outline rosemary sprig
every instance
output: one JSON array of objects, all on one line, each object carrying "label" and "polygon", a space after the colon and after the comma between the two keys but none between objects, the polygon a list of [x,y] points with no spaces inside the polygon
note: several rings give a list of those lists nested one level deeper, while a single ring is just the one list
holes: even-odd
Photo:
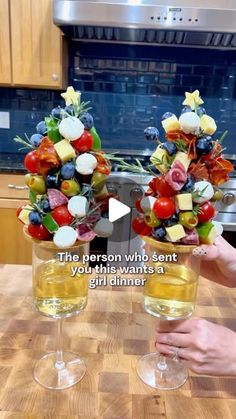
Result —
[{"label": "rosemary sprig", "polygon": [[218,140],[217,140],[220,145],[224,140],[228,133],[228,130],[224,131],[224,132]]},{"label": "rosemary sprig", "polygon": [[204,188],[201,190],[198,189],[192,192],[192,196],[193,200],[196,198],[200,198],[204,196],[204,193],[208,187],[208,185],[206,185],[205,188]]},{"label": "rosemary sprig", "polygon": [[180,139],[179,139],[174,142],[178,150],[179,151],[186,152],[188,148],[187,145],[184,140]]},{"label": "rosemary sprig", "polygon": [[202,213],[202,210],[200,205],[198,204],[194,206],[192,212],[196,217],[197,215]]},{"label": "rosemary sprig", "polygon": [[31,144],[29,142],[29,138],[26,133],[25,135],[24,133],[26,140],[17,135],[13,140],[16,142],[21,144],[25,146],[20,148],[19,149],[19,150],[28,149],[28,148],[31,149],[35,149],[35,147]]},{"label": "rosemary sprig", "polygon": [[157,158],[153,156],[151,158],[151,162],[152,162],[154,166],[162,165],[167,167],[169,170],[171,166],[169,159],[168,162],[166,159],[164,162],[164,157],[163,155],[162,159]]},{"label": "rosemary sprig", "polygon": [[85,216],[81,218],[75,217],[75,219],[70,225],[71,227],[76,228],[81,224],[88,224],[86,222],[90,216],[100,208],[101,204],[100,202],[98,205],[97,205],[89,211],[88,212]]},{"label": "rosemary sprig", "polygon": [[[149,166],[148,166],[144,168],[141,163],[138,159],[135,159],[135,160],[137,164],[133,163],[129,163],[124,160],[123,158],[116,156],[115,156],[112,154],[107,153],[103,154],[101,152],[101,156],[106,159],[111,161],[115,161],[118,163],[117,167],[123,171],[129,171],[134,173],[145,174],[150,174],[151,172],[151,170]],[[97,155],[100,154],[96,152],[95,154]]]}]

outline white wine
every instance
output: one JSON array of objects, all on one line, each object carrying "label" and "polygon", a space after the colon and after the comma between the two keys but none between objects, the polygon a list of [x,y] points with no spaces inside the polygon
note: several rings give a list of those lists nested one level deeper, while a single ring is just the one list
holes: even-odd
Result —
[{"label": "white wine", "polygon": [[37,308],[42,314],[52,317],[67,317],[78,314],[82,310],[84,309],[87,303],[88,285],[88,275],[84,274],[77,274],[72,278],[72,267],[79,266],[79,264],[74,262],[60,262],[57,260],[49,260],[51,261],[41,263],[36,269],[33,275],[33,287],[34,301]]},{"label": "white wine", "polygon": [[164,274],[155,274],[147,276],[147,278],[144,289],[144,309],[151,314],[158,317],[163,317],[168,320],[185,318],[190,317],[194,310],[197,288],[198,275],[192,270],[184,265],[166,264]]}]

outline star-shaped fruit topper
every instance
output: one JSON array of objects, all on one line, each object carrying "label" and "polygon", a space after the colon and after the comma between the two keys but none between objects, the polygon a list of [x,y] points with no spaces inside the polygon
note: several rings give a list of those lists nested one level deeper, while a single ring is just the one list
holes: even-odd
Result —
[{"label": "star-shaped fruit topper", "polygon": [[193,93],[187,92],[185,92],[185,99],[183,103],[183,105],[191,107],[192,110],[194,110],[200,105],[204,103],[204,102],[201,98],[199,92],[199,90],[195,90]]},{"label": "star-shaped fruit topper", "polygon": [[81,94],[80,92],[76,92],[72,86],[68,86],[66,92],[62,93],[61,95],[65,101],[66,102],[66,106],[71,105],[78,106],[80,102],[80,98]]}]

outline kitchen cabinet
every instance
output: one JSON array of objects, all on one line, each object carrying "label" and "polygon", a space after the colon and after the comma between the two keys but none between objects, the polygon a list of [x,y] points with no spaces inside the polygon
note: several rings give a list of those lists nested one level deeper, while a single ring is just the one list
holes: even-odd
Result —
[{"label": "kitchen cabinet", "polygon": [[66,42],[60,30],[53,24],[52,11],[52,0],[1,0],[0,23],[0,33],[1,37],[0,50],[0,84],[8,84],[15,86],[62,89],[66,86],[67,64],[67,57]]},{"label": "kitchen cabinet", "polygon": [[[23,224],[19,222],[16,215],[16,211],[18,207],[27,203],[28,197],[28,191],[24,187],[24,176],[22,175],[0,174],[0,229],[1,233],[0,246],[0,264],[10,263],[19,264],[31,264],[31,244],[25,239],[22,228]],[[9,184],[13,186],[13,188],[9,188]]]},{"label": "kitchen cabinet", "polygon": [[11,67],[10,46],[10,28],[9,15],[10,17],[9,10],[9,0],[1,0],[0,15],[0,84],[11,84]]}]

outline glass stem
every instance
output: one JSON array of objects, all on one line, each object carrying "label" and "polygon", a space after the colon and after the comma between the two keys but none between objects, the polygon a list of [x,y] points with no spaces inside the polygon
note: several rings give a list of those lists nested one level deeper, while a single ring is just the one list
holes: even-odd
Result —
[{"label": "glass stem", "polygon": [[157,366],[159,371],[163,371],[163,372],[167,369],[167,365],[165,356],[160,354],[159,355],[159,360]]},{"label": "glass stem", "polygon": [[56,357],[55,368],[59,370],[63,369],[65,366],[65,364],[63,360],[63,319],[61,318],[60,317],[57,321],[57,342]]}]

